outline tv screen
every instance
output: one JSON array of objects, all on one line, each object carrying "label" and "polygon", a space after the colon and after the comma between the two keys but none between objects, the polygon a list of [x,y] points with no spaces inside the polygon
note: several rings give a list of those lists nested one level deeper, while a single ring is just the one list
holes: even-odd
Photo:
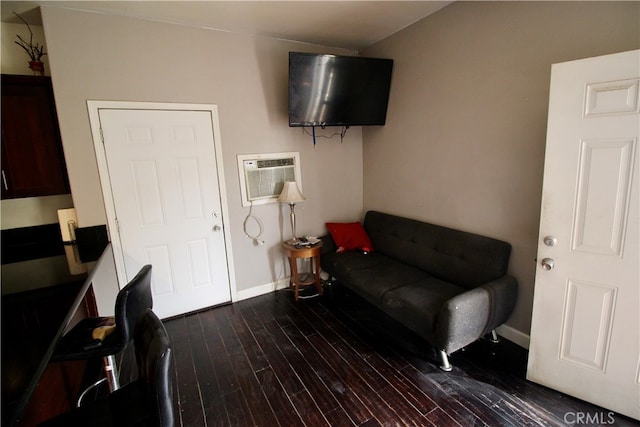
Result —
[{"label": "tv screen", "polygon": [[393,64],[393,60],[387,59],[356,57],[321,54],[289,52],[289,126],[348,126],[385,125]]}]

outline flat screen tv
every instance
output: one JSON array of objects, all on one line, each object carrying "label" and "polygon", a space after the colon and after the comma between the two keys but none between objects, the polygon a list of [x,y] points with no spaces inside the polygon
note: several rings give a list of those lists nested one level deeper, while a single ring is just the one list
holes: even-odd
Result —
[{"label": "flat screen tv", "polygon": [[352,126],[385,125],[393,64],[393,60],[387,59],[371,58],[308,53],[289,52],[289,126],[294,127],[309,126]]}]

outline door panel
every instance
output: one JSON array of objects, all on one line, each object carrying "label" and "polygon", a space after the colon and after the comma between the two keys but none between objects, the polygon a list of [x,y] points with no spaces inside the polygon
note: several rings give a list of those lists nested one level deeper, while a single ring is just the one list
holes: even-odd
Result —
[{"label": "door panel", "polygon": [[212,120],[210,112],[202,111],[100,109],[99,114],[122,255],[127,281],[145,264],[153,264],[152,285],[154,300],[154,309],[160,317],[168,317],[230,301],[230,284],[222,217],[221,200],[215,156]]},{"label": "door panel", "polygon": [[569,361],[591,368],[604,371],[606,357],[609,353],[612,324],[616,293],[616,289],[614,288],[592,283],[569,280],[563,310],[564,316],[562,333],[560,343],[560,358]]},{"label": "door panel", "polygon": [[640,50],[554,65],[552,74],[538,256],[527,379],[640,420],[640,388],[638,369],[640,365],[640,245],[638,141],[640,130],[639,101]]},{"label": "door panel", "polygon": [[583,140],[580,147],[576,204],[572,249],[597,254],[621,256],[627,222],[626,220],[631,194],[631,181],[635,143],[635,139],[598,139],[594,140]]}]

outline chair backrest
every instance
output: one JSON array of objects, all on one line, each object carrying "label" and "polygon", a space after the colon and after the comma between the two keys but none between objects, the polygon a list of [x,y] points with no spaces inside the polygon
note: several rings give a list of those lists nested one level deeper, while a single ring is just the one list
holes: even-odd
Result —
[{"label": "chair backrest", "polygon": [[138,382],[140,382],[149,400],[149,407],[153,414],[155,425],[159,427],[173,427],[175,422],[173,394],[173,360],[171,344],[165,328],[162,323],[151,309],[147,309],[143,316],[137,324],[134,336],[134,344],[138,373]]},{"label": "chair backrest", "polygon": [[115,315],[116,333],[119,334],[119,342],[123,347],[132,339],[134,330],[138,321],[144,314],[147,309],[153,309],[153,302],[151,290],[151,265],[145,265],[127,285],[118,292],[115,307]]}]

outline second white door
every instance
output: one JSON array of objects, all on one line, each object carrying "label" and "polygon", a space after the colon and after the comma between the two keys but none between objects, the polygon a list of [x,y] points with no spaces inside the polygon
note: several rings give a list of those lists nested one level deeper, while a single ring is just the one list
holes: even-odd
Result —
[{"label": "second white door", "polygon": [[527,378],[533,381],[640,420],[640,249],[638,142],[640,127],[640,50],[554,65],[552,70],[538,258]]},{"label": "second white door", "polygon": [[216,159],[214,125],[217,121],[213,115],[215,111],[187,111],[164,109],[133,109],[99,108],[98,112],[113,204],[118,239],[113,239],[118,267],[121,282],[130,280],[144,264],[152,264],[152,287],[155,311],[162,319],[230,301],[231,297],[227,250]]}]

